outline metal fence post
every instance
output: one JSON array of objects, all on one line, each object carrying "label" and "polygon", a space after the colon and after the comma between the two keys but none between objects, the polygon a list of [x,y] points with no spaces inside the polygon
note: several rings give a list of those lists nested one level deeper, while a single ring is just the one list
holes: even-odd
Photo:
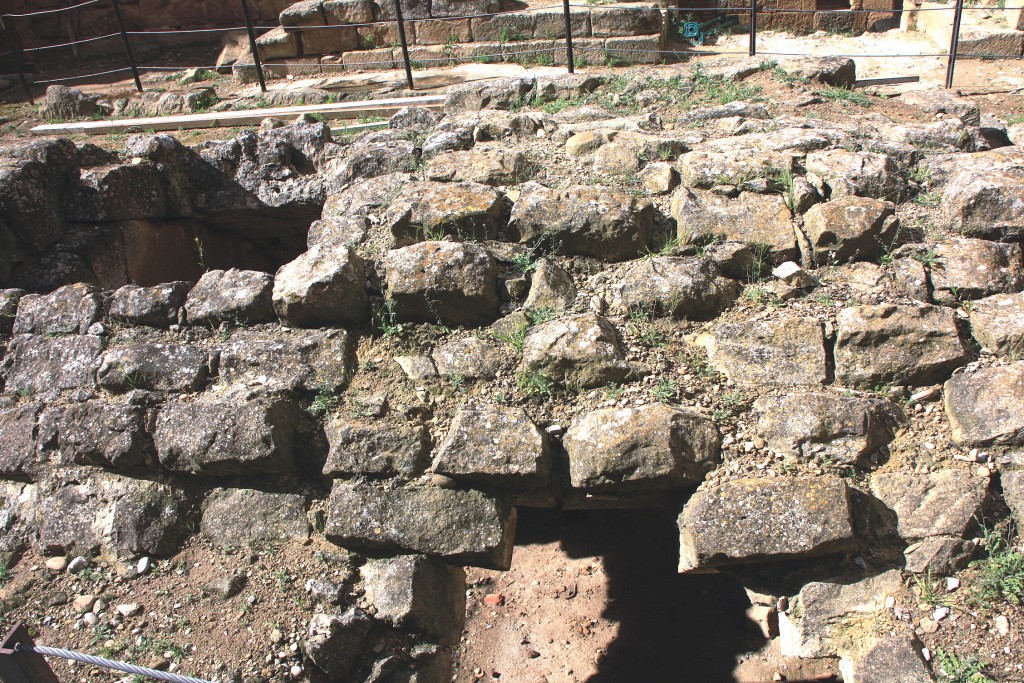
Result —
[{"label": "metal fence post", "polygon": [[563,8],[564,18],[568,73],[572,74],[575,73],[574,55],[573,38],[572,33],[569,0],[563,0]]},{"label": "metal fence post", "polygon": [[15,651],[16,645],[35,646],[24,625],[19,621],[6,635],[0,645],[0,680],[4,683],[60,683],[58,679],[42,655],[31,652]]},{"label": "metal fence post", "polygon": [[958,49],[958,44],[961,22],[963,6],[963,0],[957,0],[955,8],[954,21],[949,52],[945,88],[950,90],[953,86],[953,82],[955,65]]},{"label": "metal fence post", "polygon": [[33,105],[35,104],[31,91],[31,86],[25,74],[24,67],[19,50],[16,47],[11,36],[6,27],[2,15],[0,15],[0,30],[3,34],[4,39],[13,60],[21,82],[25,90],[29,103]]},{"label": "metal fence post", "polygon": [[408,86],[411,91],[415,89],[412,73],[407,40],[400,0],[394,0],[394,4],[404,64]]},{"label": "metal fence post", "polygon": [[119,0],[112,0],[112,4],[119,31],[122,38],[129,64],[133,73],[135,84],[138,92],[142,93],[143,89],[128,37],[124,25],[119,6]]},{"label": "metal fence post", "polygon": [[751,0],[750,5],[750,17],[749,40],[749,56],[756,56],[756,42],[757,20],[757,0]]},{"label": "metal fence post", "polygon": [[254,30],[248,6],[247,0],[241,0],[241,4],[244,20],[246,25],[250,48],[255,66],[260,87],[262,92],[267,92],[267,89],[261,62],[258,52]]}]

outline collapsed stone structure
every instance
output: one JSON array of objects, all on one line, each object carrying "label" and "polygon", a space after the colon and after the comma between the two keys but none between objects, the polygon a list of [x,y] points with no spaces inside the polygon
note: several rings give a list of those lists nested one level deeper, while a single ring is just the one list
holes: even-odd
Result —
[{"label": "collapsed stone structure", "polygon": [[[680,571],[731,571],[780,623],[783,652],[803,657],[845,656],[850,681],[880,680],[877,662],[894,655],[920,680],[931,675],[905,637],[850,640],[843,631],[876,613],[909,573],[950,573],[970,559],[979,517],[1004,497],[1020,520],[1024,427],[1024,259],[1024,154],[969,102],[937,95],[922,104],[954,113],[938,123],[897,125],[868,116],[850,123],[784,118],[771,120],[761,104],[739,102],[692,111],[673,128],[653,117],[507,111],[513,102],[576,99],[600,87],[600,78],[562,77],[473,84],[450,93],[445,114],[411,110],[396,115],[389,129],[340,145],[320,122],[274,127],[190,150],[168,135],[131,137],[122,156],[59,139],[5,148],[0,165],[3,249],[5,351],[0,436],[4,551],[27,543],[48,554],[94,554],[127,566],[139,556],[172,556],[192,532],[223,548],[320,536],[345,549],[337,555],[366,599],[362,606],[322,598],[303,652],[331,680],[444,681],[464,619],[463,566],[509,567],[518,506],[632,507],[680,504]],[[690,395],[674,380],[655,392],[657,375],[688,381],[675,362],[645,354],[632,326],[662,319],[688,326],[690,348],[704,347],[724,386],[757,392],[744,442],[722,437],[712,395]],[[559,144],[574,165],[604,173],[635,173],[647,197],[605,186],[542,184],[524,147]],[[893,207],[914,191],[910,171],[928,165],[942,216],[961,237],[937,239],[898,224]],[[422,326],[441,332],[383,361],[360,353],[375,339],[412,334]],[[927,446],[922,405],[941,395],[951,446]],[[825,283],[845,287],[862,301],[814,309],[801,294]],[[584,400],[594,390],[623,382],[651,391],[620,402]],[[780,306],[736,311],[744,287]],[[817,78],[831,78],[851,65],[822,63]],[[786,458],[787,470],[755,463],[771,453]],[[984,468],[953,456],[982,448]],[[689,122],[708,122],[736,134],[718,136]],[[758,284],[775,265],[778,279]]]}]

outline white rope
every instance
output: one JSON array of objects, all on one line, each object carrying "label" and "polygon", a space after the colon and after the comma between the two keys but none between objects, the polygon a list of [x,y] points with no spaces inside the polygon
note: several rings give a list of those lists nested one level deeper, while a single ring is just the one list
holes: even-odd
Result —
[{"label": "white rope", "polygon": [[32,652],[43,655],[63,658],[132,674],[145,676],[175,683],[211,683],[205,680],[157,670],[58,648],[52,648],[38,645],[30,646],[19,643],[15,645],[15,652]]}]

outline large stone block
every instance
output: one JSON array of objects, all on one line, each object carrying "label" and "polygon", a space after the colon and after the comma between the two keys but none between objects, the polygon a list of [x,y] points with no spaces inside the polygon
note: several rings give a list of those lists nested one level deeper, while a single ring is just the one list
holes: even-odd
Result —
[{"label": "large stone block", "polygon": [[842,196],[828,202],[814,205],[804,214],[804,230],[813,248],[815,261],[820,265],[843,263],[858,260],[872,260],[894,243],[900,221],[895,216],[895,205],[888,201],[864,197]]},{"label": "large stone block", "polygon": [[[671,213],[677,224],[677,238],[684,243],[705,243],[713,241],[730,241],[739,242],[763,252],[777,262],[799,259],[799,251],[790,211],[781,195],[767,195],[743,192],[735,199],[710,192],[680,188],[672,198]],[[744,275],[753,278],[760,274],[752,272]]]},{"label": "large stone block", "polygon": [[265,272],[231,269],[226,271],[218,270],[206,271],[188,294],[185,305],[186,315],[190,325],[203,324],[215,325],[225,321],[241,324],[254,324],[274,321],[276,317],[272,301],[274,277]]},{"label": "large stone block", "polygon": [[1002,244],[980,239],[959,238],[937,244],[934,249],[936,259],[930,268],[934,302],[944,304],[954,304],[961,301],[976,299],[995,294],[1018,292],[1024,287],[1024,260],[1020,244]]},{"label": "large stone block", "polygon": [[439,557],[451,562],[507,570],[510,565],[516,518],[515,509],[500,500],[474,490],[458,490],[430,487],[408,487],[389,490],[368,485],[335,481],[328,504],[328,515],[324,533],[329,539],[340,544],[382,549],[399,549]]},{"label": "large stone block", "polygon": [[151,438],[145,427],[145,413],[143,409],[125,404],[117,404],[101,401],[89,401],[70,405],[61,412],[58,427],[58,446],[68,460],[79,464],[111,467],[120,470],[155,464],[155,452]]},{"label": "large stone block", "polygon": [[820,458],[846,465],[862,465],[865,457],[892,441],[899,426],[906,418],[902,410],[890,401],[876,398],[864,398],[822,393],[798,393],[779,397],[764,397],[755,402],[754,411],[759,416],[757,430],[769,447],[779,453],[804,459]]},{"label": "large stone block", "polygon": [[436,559],[419,555],[404,555],[391,558],[369,561],[360,569],[367,601],[376,609],[375,617],[398,628],[422,632],[432,642],[447,646],[458,645],[465,620],[465,571]]},{"label": "large stone block", "polygon": [[96,387],[96,372],[104,343],[101,338],[89,335],[58,337],[47,337],[35,335],[21,335],[13,338],[4,361],[5,373],[5,388],[8,393],[20,393],[35,394],[49,391]]},{"label": "large stone block", "polygon": [[161,328],[165,328],[178,322],[178,314],[185,302],[186,297],[191,287],[191,283],[183,282],[172,282],[149,287],[141,287],[134,285],[125,285],[112,294],[109,304],[108,316],[110,320],[131,325],[143,325]]},{"label": "large stone block", "polygon": [[27,403],[0,411],[0,476],[6,479],[22,479],[28,477],[34,478],[43,464],[38,452],[37,427],[40,415],[44,406],[40,403]]},{"label": "large stone block", "polygon": [[[449,183],[423,181],[409,183],[403,187],[385,213],[381,223],[391,232],[394,246],[405,246],[423,239],[440,239],[439,234],[450,235],[462,241],[485,240],[494,239],[499,229],[504,226],[505,204],[504,195],[497,190],[475,182]],[[433,163],[443,157],[436,157]]]},{"label": "large stone block", "polygon": [[918,386],[943,381],[959,366],[966,362],[966,352],[961,342],[953,310],[931,306],[912,306],[884,304],[843,308],[837,317],[837,336],[835,355],[837,381],[848,386],[871,388],[890,383]]},{"label": "large stone block", "polygon": [[429,431],[421,425],[400,423],[366,421],[339,415],[327,424],[325,430],[330,447],[326,463],[323,469],[323,476],[349,478],[354,476],[415,478],[423,473],[429,462],[431,443]]},{"label": "large stone block", "polygon": [[197,347],[181,344],[131,344],[108,351],[104,356],[97,374],[98,385],[105,389],[118,392],[142,389],[161,391],[178,391],[193,392],[201,389],[208,376],[209,358],[206,351]]},{"label": "large stone block", "polygon": [[541,373],[549,380],[575,387],[586,388],[622,381],[631,371],[618,330],[607,318],[590,314],[582,314],[554,320],[535,326],[528,331],[524,340],[522,366],[526,372]]},{"label": "large stone block", "polygon": [[873,495],[895,514],[888,520],[889,526],[878,530],[911,542],[937,536],[964,538],[976,525],[988,496],[989,479],[975,476],[968,470],[943,470],[926,474],[880,473],[872,477],[870,489]]},{"label": "large stone block", "polygon": [[227,384],[237,384],[274,391],[300,391],[312,393],[323,390],[334,392],[344,389],[350,380],[354,364],[354,340],[346,330],[317,330],[269,337],[255,333],[236,333],[228,343],[220,348],[219,380]]},{"label": "large stone block", "polygon": [[820,322],[811,318],[782,318],[742,323],[722,323],[716,326],[712,335],[708,340],[708,355],[713,366],[740,384],[763,384],[779,386],[811,386],[824,384],[827,379],[824,332]]},{"label": "large stone block", "polygon": [[855,542],[846,484],[840,479],[791,477],[738,479],[701,488],[690,498],[679,517],[680,539],[680,571],[685,572],[735,564],[808,558],[832,554],[851,549]]},{"label": "large stone block", "polygon": [[602,409],[583,414],[572,423],[563,440],[568,458],[571,486],[584,491],[623,494],[663,490],[675,490],[700,483],[707,472],[716,466],[720,450],[720,437],[713,423],[693,409],[677,409],[664,404],[657,403],[634,408]]},{"label": "large stone block", "polygon": [[970,307],[970,316],[972,335],[985,351],[998,356],[1024,355],[1024,294],[1000,294],[975,301]]},{"label": "large stone block", "polygon": [[314,327],[364,323],[369,315],[365,268],[362,258],[346,245],[316,245],[278,270],[274,278],[272,297],[274,308],[283,324],[300,327]]},{"label": "large stone block", "polygon": [[103,298],[93,285],[81,283],[64,286],[47,295],[28,294],[21,296],[18,302],[17,315],[14,320],[13,334],[36,334],[40,335],[73,334],[86,334],[90,326],[101,318]]},{"label": "large stone block", "polygon": [[434,472],[486,489],[525,491],[540,489],[551,484],[552,457],[547,439],[522,408],[477,403],[463,408],[454,416],[446,438],[439,448],[432,466]]},{"label": "large stone block", "polygon": [[519,199],[514,204],[510,220],[510,228],[518,233],[522,242],[549,244],[557,253],[593,257],[608,261],[620,261],[636,257],[646,247],[653,225],[653,208],[650,202],[638,200],[628,193],[592,186],[580,186],[563,190],[553,189],[531,182],[523,186]]},{"label": "large stone block", "polygon": [[445,242],[425,242],[387,252],[385,265],[387,285],[386,298],[395,315],[401,319],[422,322],[438,322],[451,325],[481,325],[492,321],[497,317],[498,307],[496,263],[488,251],[479,245]]},{"label": "large stone block", "polygon": [[949,417],[951,436],[956,443],[969,447],[993,444],[1006,445],[1024,445],[1024,362],[1018,362],[1008,366],[988,368],[954,375],[944,386],[944,398],[947,416]]},{"label": "large stone block", "polygon": [[657,256],[610,268],[591,282],[610,310],[620,314],[637,313],[664,315],[695,320],[711,319],[734,302],[740,289],[735,282],[722,276],[713,263],[702,258]]},{"label": "large stone block", "polygon": [[281,398],[261,398],[250,400],[219,398],[190,401],[171,401],[161,408],[157,418],[154,440],[161,464],[169,470],[207,476],[280,474],[295,471],[294,435],[299,419],[299,410],[294,402]]},{"label": "large stone block", "polygon": [[309,537],[309,526],[305,498],[302,494],[274,493],[251,489],[215,489],[206,499],[203,506],[201,533],[215,546],[240,548],[256,543],[279,541],[302,541]]}]

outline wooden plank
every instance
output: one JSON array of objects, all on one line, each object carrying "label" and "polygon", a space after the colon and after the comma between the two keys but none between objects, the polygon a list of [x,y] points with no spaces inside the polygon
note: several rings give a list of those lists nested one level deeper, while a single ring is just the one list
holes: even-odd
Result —
[{"label": "wooden plank", "polygon": [[161,117],[75,122],[63,124],[43,124],[30,129],[34,135],[87,134],[93,135],[125,132],[182,130],[187,129],[257,125],[266,117],[293,118],[305,113],[321,114],[326,119],[352,119],[370,115],[389,116],[404,107],[414,106],[435,109],[443,107],[445,95],[426,96],[377,100],[371,100],[312,105],[268,108]]},{"label": "wooden plank", "polygon": [[916,83],[920,81],[920,76],[902,76],[898,77],[890,77],[858,80],[854,82],[854,87],[863,87],[881,85],[887,85],[909,83]]}]

